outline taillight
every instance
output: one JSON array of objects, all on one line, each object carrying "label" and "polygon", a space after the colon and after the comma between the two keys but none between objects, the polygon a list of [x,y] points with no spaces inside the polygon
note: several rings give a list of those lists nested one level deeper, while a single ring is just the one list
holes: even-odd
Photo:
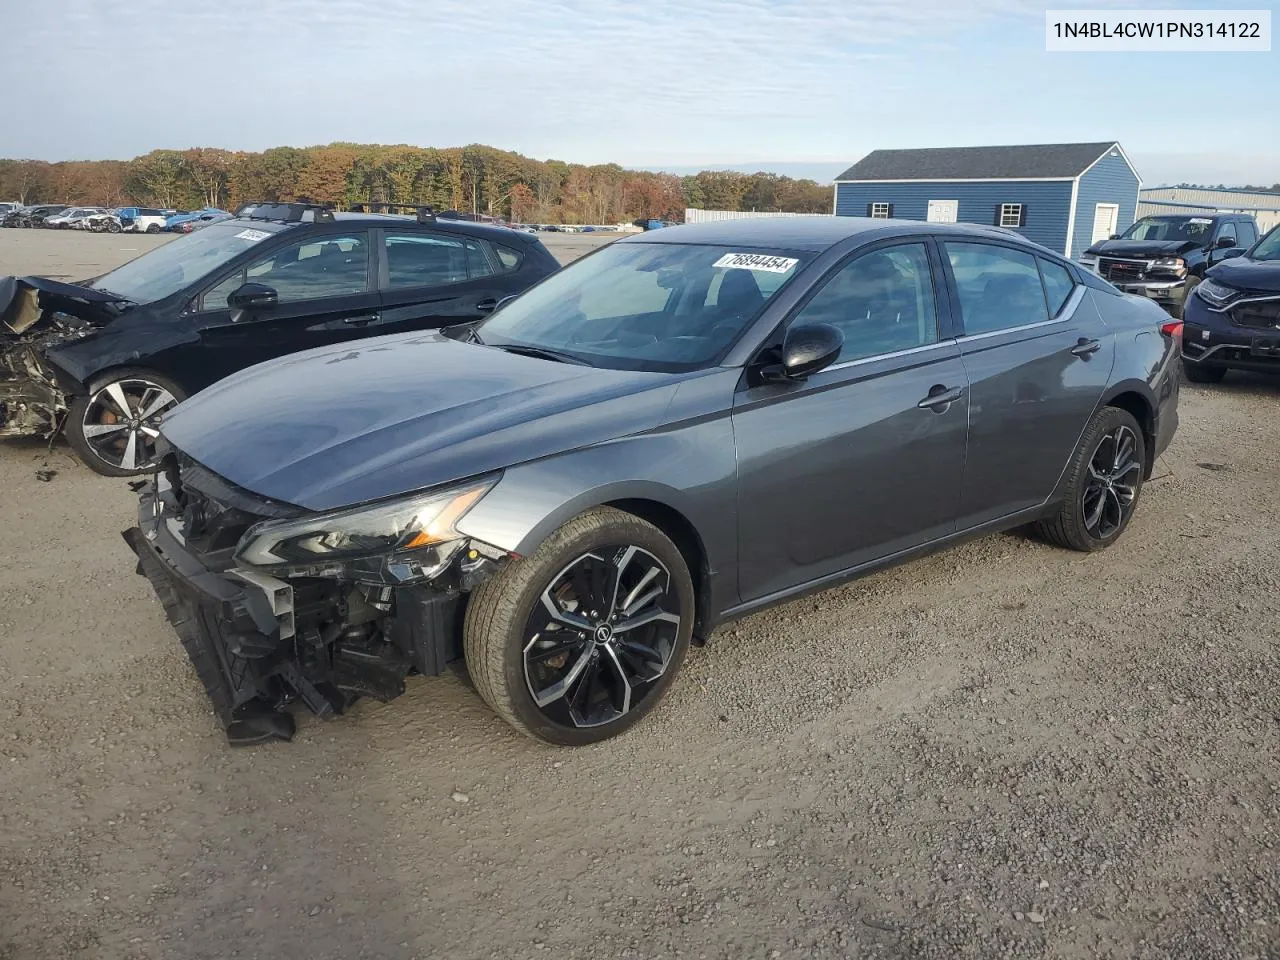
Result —
[{"label": "taillight", "polygon": [[1174,339],[1181,339],[1183,332],[1183,321],[1172,320],[1161,325],[1160,329],[1162,334]]}]

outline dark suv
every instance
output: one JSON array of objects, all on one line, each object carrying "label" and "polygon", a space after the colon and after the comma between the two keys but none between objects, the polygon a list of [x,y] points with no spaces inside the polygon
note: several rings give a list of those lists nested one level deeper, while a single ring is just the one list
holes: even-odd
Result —
[{"label": "dark suv", "polygon": [[118,477],[143,472],[154,462],[159,420],[178,402],[233,372],[283,354],[377,335],[434,328],[478,319],[558,269],[559,264],[535,237],[492,226],[435,218],[425,207],[413,216],[341,212],[306,204],[259,204],[240,209],[239,215],[162,246],[90,282],[70,284],[44,278],[0,278],[0,433],[54,434],[62,423],[72,448],[97,472]]},{"label": "dark suv", "polygon": [[1230,368],[1280,373],[1280,227],[1275,227],[1243,255],[1213,267],[1186,304],[1182,337],[1183,366],[1188,380],[1199,383],[1219,382]]},{"label": "dark suv", "polygon": [[1179,317],[1190,293],[1203,278],[1207,269],[1226,259],[1239,256],[1258,239],[1258,230],[1253,217],[1246,215],[1186,215],[1143,216],[1122,234],[1091,246],[1080,261],[1126,292],[1145,296],[1157,302],[1175,317]]}]

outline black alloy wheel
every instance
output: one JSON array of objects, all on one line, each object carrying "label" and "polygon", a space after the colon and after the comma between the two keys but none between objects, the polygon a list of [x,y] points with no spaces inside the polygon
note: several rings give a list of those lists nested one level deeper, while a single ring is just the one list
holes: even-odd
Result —
[{"label": "black alloy wheel", "polygon": [[601,547],[575,559],[555,576],[541,594],[525,625],[523,656],[526,683],[535,704],[554,724],[582,728],[615,722],[642,703],[662,677],[673,655],[681,623],[678,601],[672,593],[670,572],[654,555],[632,544]]},{"label": "black alloy wheel", "polygon": [[1097,411],[1084,432],[1069,463],[1062,498],[1050,514],[1036,523],[1040,535],[1058,546],[1088,552],[1105,549],[1118,540],[1134,514],[1149,466],[1147,462],[1147,438],[1134,415],[1127,410],[1108,406]]},{"label": "black alloy wheel", "polygon": [[464,650],[468,672],[483,700],[522,734],[560,745],[586,745],[617,736],[641,721],[660,702],[670,688],[687,653],[695,620],[695,591],[685,556],[660,529],[638,516],[601,505],[572,518],[544,539],[529,556],[509,558],[501,569],[469,595],[464,622]]},{"label": "black alloy wheel", "polygon": [[1086,530],[1100,540],[1108,540],[1122,528],[1132,513],[1136,501],[1142,466],[1137,457],[1140,448],[1136,433],[1127,425],[1118,425],[1100,440],[1089,462],[1088,478],[1081,495],[1081,507]]}]

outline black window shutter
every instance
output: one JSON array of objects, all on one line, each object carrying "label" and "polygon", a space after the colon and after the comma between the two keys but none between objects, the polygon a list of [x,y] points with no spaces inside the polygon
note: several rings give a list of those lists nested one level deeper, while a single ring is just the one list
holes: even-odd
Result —
[{"label": "black window shutter", "polygon": [[1025,203],[1021,205],[1019,216],[1019,227],[1024,227],[1026,224],[1027,207]]},{"label": "black window shutter", "polygon": [[894,204],[889,202],[888,207],[888,218],[894,218]]},{"label": "black window shutter", "polygon": [[993,224],[997,226],[1001,226],[1001,216],[1003,204],[995,204]]},{"label": "black window shutter", "polygon": [[865,216],[869,218],[872,216],[873,208],[873,203],[867,203]]}]

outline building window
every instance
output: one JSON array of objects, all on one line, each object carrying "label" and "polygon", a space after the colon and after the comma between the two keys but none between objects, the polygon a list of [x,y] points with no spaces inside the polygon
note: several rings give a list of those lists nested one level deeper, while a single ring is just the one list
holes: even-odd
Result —
[{"label": "building window", "polygon": [[892,215],[892,205],[886,202],[876,202],[871,204],[871,211],[870,216],[874,218],[889,219]]},{"label": "building window", "polygon": [[1023,222],[1023,205],[1018,203],[1004,203],[1000,205],[998,225],[1007,228],[1016,228],[1022,226]]}]

